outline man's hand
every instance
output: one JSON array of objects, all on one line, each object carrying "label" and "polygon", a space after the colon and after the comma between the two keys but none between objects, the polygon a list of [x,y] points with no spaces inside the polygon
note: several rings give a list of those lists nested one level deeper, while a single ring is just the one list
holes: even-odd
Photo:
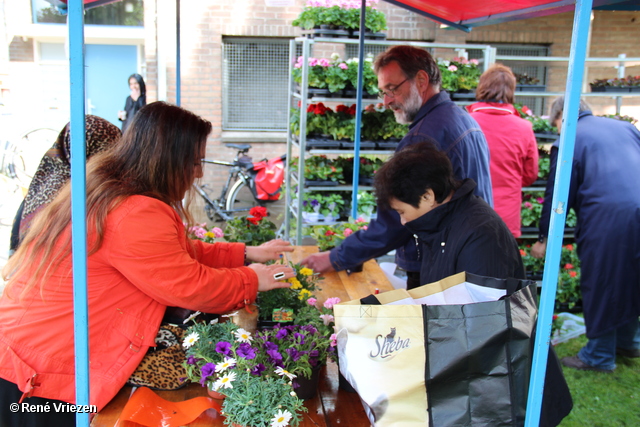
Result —
[{"label": "man's hand", "polygon": [[279,239],[275,239],[258,246],[246,246],[246,254],[247,260],[260,263],[272,260],[279,260],[284,252],[292,252],[294,249],[289,242]]},{"label": "man's hand", "polygon": [[330,261],[330,251],[326,251],[311,255],[300,261],[300,264],[304,265],[318,273],[323,273],[328,272],[335,271]]},{"label": "man's hand", "polygon": [[542,258],[545,256],[546,248],[546,238],[545,241],[541,242],[537,241],[532,247],[530,252],[532,257],[537,258]]}]

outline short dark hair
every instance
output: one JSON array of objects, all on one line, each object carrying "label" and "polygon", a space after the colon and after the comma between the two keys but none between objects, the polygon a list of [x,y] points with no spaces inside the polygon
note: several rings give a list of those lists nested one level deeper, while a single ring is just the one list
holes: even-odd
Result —
[{"label": "short dark hair", "polygon": [[378,55],[374,63],[374,69],[377,74],[381,68],[386,66],[393,61],[397,62],[407,78],[413,79],[420,70],[425,71],[429,78],[430,86],[439,87],[441,82],[441,75],[439,67],[433,57],[424,49],[406,45],[399,45],[391,47],[384,52]]},{"label": "short dark hair", "polygon": [[429,141],[410,145],[393,155],[375,174],[374,184],[378,205],[383,208],[390,209],[390,201],[394,199],[418,208],[422,197],[428,189],[432,189],[438,203],[442,203],[459,185],[453,174],[453,170],[450,160],[444,152],[438,149],[434,143]]},{"label": "short dark hair", "polygon": [[511,104],[515,103],[514,91],[515,93],[516,80],[515,76],[509,67],[499,64],[494,64],[481,75],[476,91],[476,100],[486,102],[501,102]]}]

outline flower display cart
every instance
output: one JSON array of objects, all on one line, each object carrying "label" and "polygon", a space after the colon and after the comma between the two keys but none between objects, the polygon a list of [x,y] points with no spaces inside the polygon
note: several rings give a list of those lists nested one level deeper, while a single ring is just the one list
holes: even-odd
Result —
[{"label": "flower display cart", "polygon": [[[309,227],[327,224],[324,220],[310,221],[308,214],[314,200],[319,204],[323,194],[344,193],[345,209],[350,198],[353,213],[354,198],[358,215],[367,216],[367,212],[360,212],[358,201],[364,202],[372,198],[371,175],[367,174],[361,181],[360,174],[370,165],[362,164],[360,156],[384,158],[393,153],[400,140],[407,132],[407,127],[397,124],[392,112],[381,105],[379,99],[370,97],[377,95],[377,80],[372,67],[373,56],[365,57],[363,69],[362,123],[360,141],[355,141],[355,87],[348,92],[348,86],[354,86],[357,78],[357,59],[344,60],[333,54],[331,58],[317,58],[312,55],[312,47],[318,44],[357,45],[359,40],[323,37],[310,38],[305,36],[290,41],[290,74],[289,95],[291,111],[289,119],[287,145],[287,171],[294,165],[294,171],[287,174],[286,184],[285,237],[298,245],[302,244],[303,237],[313,235]],[[459,52],[468,49],[479,49],[485,58],[489,58],[489,46],[428,43],[411,43],[417,47],[450,49],[452,60],[448,61],[447,68],[454,66],[461,71],[456,76],[453,69],[449,70],[451,83],[455,80],[456,90],[473,91],[477,85],[477,79],[482,72],[477,61],[469,61],[460,57]],[[358,173],[354,174],[352,168],[341,166],[341,177],[333,179],[311,180],[308,174],[307,161],[315,162],[314,156],[328,156],[332,161],[345,156],[358,160]],[[366,44],[385,47],[404,43],[400,41],[369,40]],[[317,89],[328,89],[324,96],[312,93]],[[338,221],[345,221],[352,215],[343,212]],[[332,214],[331,223],[336,220]],[[468,103],[470,98],[460,103]]]}]

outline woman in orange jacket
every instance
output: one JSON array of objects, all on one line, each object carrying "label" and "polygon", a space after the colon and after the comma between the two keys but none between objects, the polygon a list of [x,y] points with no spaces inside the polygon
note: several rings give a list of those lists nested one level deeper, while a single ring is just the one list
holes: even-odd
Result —
[{"label": "woman in orange jacket", "polygon": [[[287,242],[275,240],[257,247],[247,247],[240,243],[206,243],[188,240],[183,222],[194,223],[182,201],[195,179],[202,177],[201,159],[205,156],[206,139],[212,128],[209,122],[186,110],[163,102],[155,102],[141,109],[120,143],[91,159],[87,165],[88,318],[89,322],[90,401],[99,411],[117,394],[154,342],[166,307],[173,306],[213,313],[224,313],[242,308],[256,300],[257,292],[290,286],[285,280],[294,276],[294,270],[281,264],[265,265],[259,263],[279,258],[283,252],[293,250]],[[73,312],[73,291],[70,224],[71,220],[70,187],[67,183],[53,201],[37,215],[17,252],[9,260],[3,271],[7,284],[0,301],[0,425],[55,426],[75,424],[75,413],[43,413],[11,412],[10,403],[48,404],[50,408],[59,407],[61,402],[75,403]]]}]

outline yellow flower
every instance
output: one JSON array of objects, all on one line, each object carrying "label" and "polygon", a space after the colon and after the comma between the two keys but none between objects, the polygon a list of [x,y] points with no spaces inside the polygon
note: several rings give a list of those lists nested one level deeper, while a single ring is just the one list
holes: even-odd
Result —
[{"label": "yellow flower", "polygon": [[215,238],[215,237],[214,233],[213,233],[209,231],[210,232],[205,233],[205,237],[210,238]]},{"label": "yellow flower", "polygon": [[308,268],[302,268],[299,273],[305,276],[311,276],[313,274],[313,270]]},{"label": "yellow flower", "polygon": [[302,300],[308,299],[311,295],[312,295],[310,291],[306,289],[302,289],[300,292],[299,299]]},{"label": "yellow flower", "polygon": [[293,289],[298,289],[302,288],[302,284],[300,282],[297,278],[294,277],[287,280],[292,284],[291,287]]}]

